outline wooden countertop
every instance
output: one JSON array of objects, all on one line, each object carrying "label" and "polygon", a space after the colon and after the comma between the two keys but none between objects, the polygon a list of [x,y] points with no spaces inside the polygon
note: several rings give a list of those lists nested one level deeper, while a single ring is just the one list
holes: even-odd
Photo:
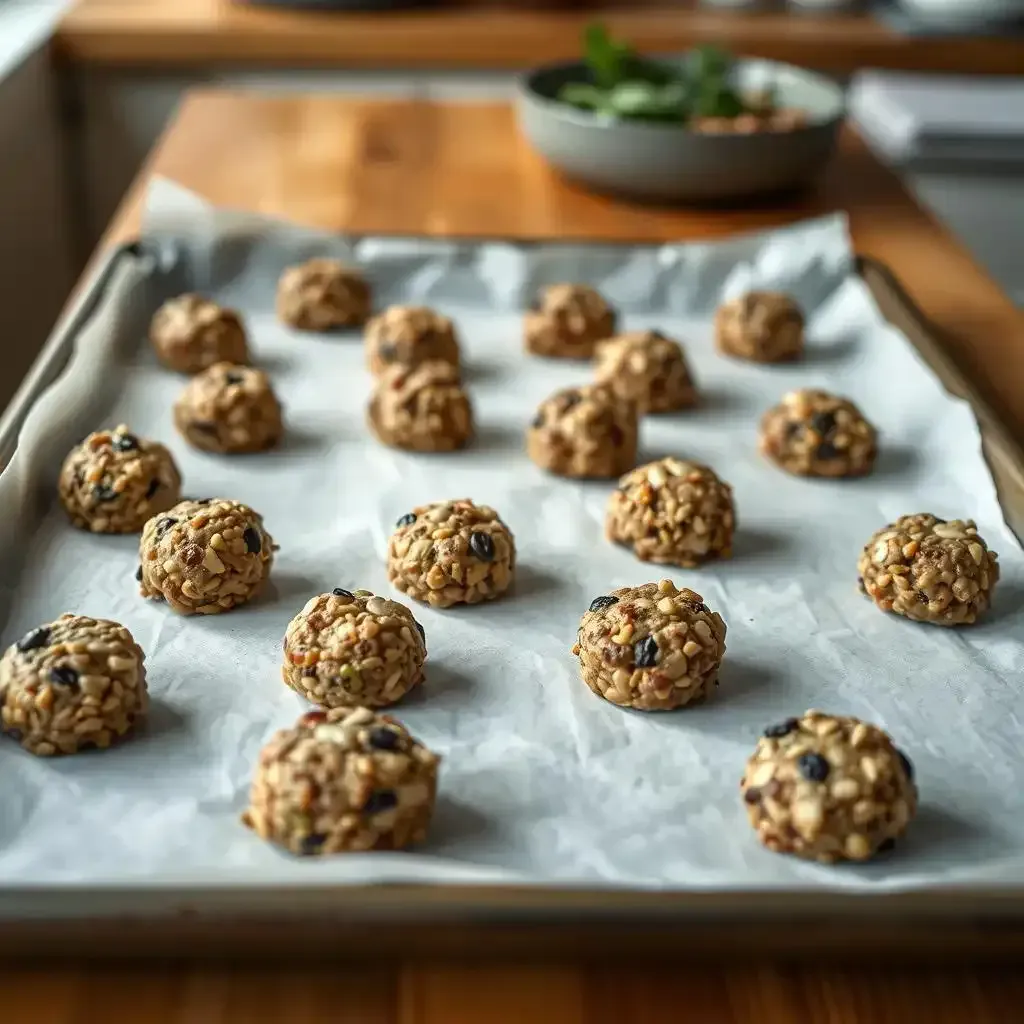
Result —
[{"label": "wooden countertop", "polygon": [[286,67],[413,68],[517,68],[578,57],[582,26],[598,12],[612,30],[645,51],[670,52],[705,42],[721,43],[738,53],[766,57],[843,73],[866,67],[922,71],[1016,74],[1024,67],[1024,40],[1008,37],[904,36],[867,14],[816,17],[777,13],[733,13],[696,9],[697,0],[615,0],[590,4],[582,11],[549,12],[515,9],[515,3],[467,5],[466,0],[449,9],[375,14],[324,13],[250,8],[238,0],[79,0],[62,21],[54,41],[57,54],[74,61],[103,65],[179,68],[213,63]]},{"label": "wooden countertop", "polygon": [[[136,237],[144,192],[153,174],[167,176],[221,204],[248,208],[330,229],[477,236],[651,240],[712,238],[838,209],[849,212],[856,248],[888,263],[944,334],[948,344],[1019,428],[1024,426],[1024,377],[1005,370],[1020,363],[1024,318],[941,228],[916,206],[852,134],[846,135],[840,156],[818,191],[783,206],[739,211],[699,212],[631,206],[580,192],[558,180],[517,135],[507,106],[196,93],[189,96],[110,227],[106,245]],[[347,935],[309,934],[310,950],[286,941],[273,954],[275,962],[252,967],[45,965],[0,970],[4,1020],[44,1020],[49,1024],[182,1024],[286,1020],[291,1024],[350,1020],[362,1024],[608,1024],[822,1022],[829,1024],[899,1024],[911,1020],[997,1024],[1017,1017],[1024,990],[1017,971],[967,967],[963,961],[999,928],[980,928],[969,946],[950,946],[942,969],[893,967],[891,945],[885,967],[838,966],[824,944],[796,967],[773,964],[781,944],[772,942],[759,962],[740,959],[735,928],[727,935],[729,954],[702,965],[685,946],[673,947],[671,962],[631,958],[641,946],[623,932],[622,946],[594,961],[530,967],[506,963],[475,968],[422,962],[424,944],[435,959],[460,946],[446,932],[421,930],[364,966],[315,966],[326,957],[371,955],[350,925]],[[524,928],[509,930],[510,948],[523,949]],[[235,949],[207,935],[205,948]],[[646,938],[660,948],[659,931]]]}]

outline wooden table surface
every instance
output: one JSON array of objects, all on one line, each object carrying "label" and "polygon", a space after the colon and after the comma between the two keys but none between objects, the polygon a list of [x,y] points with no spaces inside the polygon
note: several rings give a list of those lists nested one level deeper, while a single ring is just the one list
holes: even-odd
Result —
[{"label": "wooden table surface", "polygon": [[[848,210],[856,247],[889,263],[1018,425],[1024,425],[1024,379],[1005,370],[1020,363],[1024,318],[955,243],[915,205],[851,134],[821,189],[783,207],[726,212],[665,210],[635,207],[584,194],[560,182],[518,139],[507,107],[298,97],[272,98],[215,93],[192,93],[125,202],[106,239],[108,244],[137,236],[143,192],[153,173],[170,177],[221,204],[243,207],[337,230],[551,238],[671,239],[710,238],[836,209]],[[773,964],[771,941],[753,963],[736,962],[732,955],[695,965],[691,950],[665,949],[657,959],[632,962],[628,943],[591,962],[521,967],[515,963],[470,967],[383,956],[370,966],[117,966],[83,965],[0,969],[0,1020],[38,1024],[189,1024],[265,1020],[373,1024],[578,1024],[628,1024],[821,1021],[830,1024],[903,1024],[913,1021],[1005,1024],[1020,1017],[1024,983],[1017,971],[968,967],[971,946],[942,968],[857,967],[825,962],[824,948],[795,965]],[[325,956],[321,937],[311,952],[290,944],[279,951],[279,961]]]},{"label": "wooden table surface", "polygon": [[697,0],[606,0],[579,5],[583,10],[537,11],[511,1],[490,3],[462,0],[449,9],[371,14],[306,12],[249,7],[233,0],[78,0],[61,23],[54,43],[58,53],[75,61],[109,65],[180,68],[200,64],[413,68],[519,68],[578,57],[582,27],[598,12],[613,30],[644,51],[673,52],[704,42],[716,42],[739,52],[845,73],[865,67],[942,72],[1017,74],[1024,65],[1024,39],[1010,35],[981,37],[900,34],[868,13],[815,17],[773,12],[751,13],[699,9]]}]

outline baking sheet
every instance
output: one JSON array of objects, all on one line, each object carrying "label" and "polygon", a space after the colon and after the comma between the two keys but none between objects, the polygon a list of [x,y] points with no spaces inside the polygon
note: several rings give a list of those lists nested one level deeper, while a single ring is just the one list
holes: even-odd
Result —
[{"label": "baking sheet", "polygon": [[[281,451],[227,459],[190,451],[171,428],[170,408],[184,381],[158,367],[141,336],[156,300],[138,266],[120,272],[105,312],[79,340],[74,361],[26,422],[17,455],[0,479],[0,621],[5,645],[39,622],[70,609],[125,622],[145,650],[154,710],[147,730],[112,751],[46,761],[0,742],[0,875],[9,893],[23,886],[259,886],[406,881],[643,887],[681,890],[824,889],[885,891],[963,884],[1018,884],[1024,877],[1024,790],[1018,750],[1024,585],[1021,552],[1003,524],[970,408],[945,394],[907,341],[883,322],[863,284],[850,274],[850,246],[842,218],[828,218],[767,235],[713,244],[638,248],[366,239],[356,243],[213,209],[166,182],[150,196],[147,231],[184,241],[193,282],[245,313],[257,361],[272,373],[286,408],[289,435]],[[491,605],[440,612],[417,608],[429,641],[428,681],[394,712],[444,758],[437,812],[429,841],[415,852],[296,860],[262,843],[238,823],[259,747],[307,707],[279,681],[279,650],[285,624],[312,594],[338,586],[389,592],[383,554],[395,519],[416,503],[466,495],[497,507],[516,535],[520,555],[515,592]],[[587,380],[589,367],[527,358],[520,343],[520,312],[538,284],[566,279],[591,281],[625,312],[625,327],[655,326],[684,339],[705,401],[698,411],[643,421],[642,458],[673,452],[707,461],[734,485],[739,521],[733,560],[691,572],[645,566],[601,537],[609,483],[573,483],[545,476],[522,453],[522,433],[537,403],[555,388]],[[222,617],[182,619],[137,597],[135,538],[95,537],[70,529],[51,495],[61,457],[87,430],[122,422],[170,444],[191,494],[234,496],[257,507],[281,547],[269,590],[257,603]],[[860,716],[888,728],[916,762],[922,801],[919,817],[899,850],[871,865],[831,868],[773,855],[756,844],[737,791],[743,764],[764,725],[810,707]],[[480,438],[463,453],[426,457],[377,446],[362,425],[370,384],[358,336],[308,337],[279,328],[272,313],[274,284],[285,263],[326,252],[360,260],[380,302],[427,302],[454,316],[462,336]],[[595,595],[666,575],[699,591],[730,625],[720,691],[707,706],[662,715],[622,711],[589,693],[569,652],[581,614]],[[855,588],[857,553],[872,531],[900,514],[921,511],[975,518],[1003,564],[995,608],[983,625],[958,632],[925,627],[880,614]],[[853,398],[882,430],[878,471],[864,481],[834,482],[790,479],[757,456],[756,420],[787,388],[821,384]],[[765,368],[720,359],[711,350],[710,317],[719,300],[753,285],[789,289],[809,312],[809,351],[801,365]]]}]

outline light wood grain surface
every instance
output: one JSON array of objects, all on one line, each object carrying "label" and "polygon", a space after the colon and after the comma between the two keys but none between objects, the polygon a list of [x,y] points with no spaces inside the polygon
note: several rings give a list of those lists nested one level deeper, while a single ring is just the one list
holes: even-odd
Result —
[{"label": "light wood grain surface", "polygon": [[[690,212],[631,207],[581,193],[557,180],[517,138],[507,107],[305,98],[273,99],[218,93],[193,93],[155,153],[106,238],[108,244],[136,236],[144,188],[154,172],[174,178],[219,203],[254,209],[337,230],[551,238],[673,239],[709,238],[839,208],[848,210],[857,247],[889,263],[1018,424],[1024,424],[1024,379],[1006,369],[1021,362],[1022,317],[950,238],[912,203],[895,180],[877,165],[853,136],[846,137],[840,159],[819,191],[782,207],[730,212]],[[755,958],[736,961],[719,942],[714,960],[697,965],[692,944],[656,949],[609,930],[607,947],[580,963],[463,965],[415,960],[398,945],[355,968],[322,963],[360,952],[350,932],[330,949],[324,932],[310,933],[310,951],[292,938],[271,962],[254,967],[163,965],[10,966],[0,973],[0,1021],[40,1024],[213,1024],[269,1020],[369,1024],[683,1024],[823,1022],[827,1024],[1006,1024],[1020,1018],[1024,984],[1017,971],[966,967],[972,944],[942,969],[888,967],[892,946],[875,966],[856,968],[811,952],[796,966],[772,963],[776,947],[767,936]],[[318,966],[288,966],[309,956]]]},{"label": "light wood grain surface", "polygon": [[901,35],[869,14],[811,17],[772,12],[750,14],[699,9],[697,0],[620,0],[582,5],[583,11],[538,11],[516,2],[469,4],[464,0],[455,9],[375,14],[334,14],[251,8],[231,0],[79,0],[62,21],[55,42],[58,54],[77,61],[108,65],[184,67],[211,63],[286,66],[437,68],[520,68],[579,56],[581,29],[597,9],[611,28],[643,50],[669,52],[709,41],[725,45],[736,51],[839,72],[851,72],[864,67],[1016,75],[1024,65],[1024,43],[1012,36],[965,37]]}]

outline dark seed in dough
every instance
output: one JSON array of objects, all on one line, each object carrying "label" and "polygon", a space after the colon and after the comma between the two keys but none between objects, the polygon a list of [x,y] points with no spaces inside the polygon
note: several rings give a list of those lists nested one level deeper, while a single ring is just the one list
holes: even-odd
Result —
[{"label": "dark seed in dough", "polygon": [[798,760],[798,766],[801,773],[807,780],[815,782],[823,782],[828,776],[830,772],[829,762],[821,755],[816,753],[808,753],[801,756]]},{"label": "dark seed in dough", "polygon": [[152,498],[160,486],[160,481],[158,477],[154,477],[151,481],[147,489],[146,494],[146,499]]},{"label": "dark seed in dough", "polygon": [[70,666],[55,666],[50,671],[50,677],[53,682],[57,684],[78,689],[79,683],[79,672]]},{"label": "dark seed in dough", "polygon": [[93,496],[97,503],[105,503],[117,500],[120,496],[117,492],[105,485],[96,485],[93,489]]},{"label": "dark seed in dough", "polygon": [[482,561],[490,562],[494,559],[495,553],[493,541],[490,535],[482,532],[474,532],[470,534],[469,545],[470,551],[478,558]]},{"label": "dark seed in dough", "polygon": [[828,411],[815,413],[810,420],[811,425],[815,432],[824,438],[828,437],[834,430],[836,425],[836,421],[834,413]]},{"label": "dark seed in dough", "polygon": [[656,663],[658,652],[658,647],[655,638],[650,636],[636,642],[633,647],[634,655],[634,664],[636,668],[646,668],[653,667]]},{"label": "dark seed in dough", "polygon": [[301,840],[301,850],[304,855],[312,855],[317,853],[323,845],[327,838],[326,834],[320,833],[312,833]]},{"label": "dark seed in dough", "polygon": [[371,730],[368,737],[370,746],[376,749],[383,750],[394,750],[399,744],[399,734],[394,730],[380,727]]},{"label": "dark seed in dough", "polygon": [[21,638],[17,643],[17,650],[23,653],[28,651],[46,646],[49,640],[50,631],[49,627],[44,626],[34,629]]},{"label": "dark seed in dough", "polygon": [[400,517],[396,522],[396,528],[399,528],[411,525],[416,522],[416,516],[412,513],[406,513]]},{"label": "dark seed in dough", "polygon": [[798,719],[794,718],[789,718],[785,720],[771,725],[764,729],[763,735],[767,738],[780,738],[787,735],[797,728],[798,724]]},{"label": "dark seed in dough", "polygon": [[598,611],[618,603],[619,598],[609,595],[603,595],[594,599],[589,606],[590,612]]},{"label": "dark seed in dough", "polygon": [[838,458],[840,454],[838,449],[830,442],[824,441],[817,448],[816,454],[819,459],[826,460],[832,460]]},{"label": "dark seed in dough", "polygon": [[135,573],[135,577],[136,581],[141,582],[143,573],[142,567],[141,563],[137,568]]},{"label": "dark seed in dough", "polygon": [[363,806],[364,813],[368,815],[375,815],[393,809],[398,803],[396,794],[391,790],[383,789],[372,792]]},{"label": "dark seed in dough", "polygon": [[331,593],[335,596],[351,599],[354,599],[354,595],[350,592],[342,588],[334,588]]},{"label": "dark seed in dough", "polygon": [[177,523],[176,519],[172,517],[165,517],[158,521],[155,531],[157,538],[164,536],[171,527]]},{"label": "dark seed in dough", "polygon": [[248,553],[260,554],[262,547],[262,541],[258,531],[254,528],[250,526],[243,531],[243,539]]}]

